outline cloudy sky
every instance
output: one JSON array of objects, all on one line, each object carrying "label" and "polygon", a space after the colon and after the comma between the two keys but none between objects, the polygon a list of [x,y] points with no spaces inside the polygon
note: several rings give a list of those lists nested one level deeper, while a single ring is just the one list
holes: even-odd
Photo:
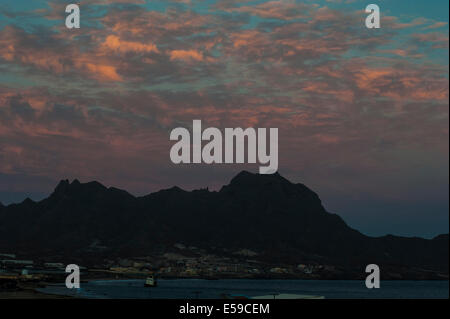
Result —
[{"label": "cloudy sky", "polygon": [[317,192],[328,210],[339,214],[352,226],[369,235],[393,234],[430,237],[448,231],[449,139],[449,48],[448,1],[377,0],[382,15],[381,29],[367,29],[364,24],[367,1],[345,0],[301,1],[193,0],[163,1],[127,0],[81,0],[81,29],[65,28],[65,6],[73,1],[39,0],[0,0],[0,201],[7,203],[20,201],[29,196],[38,199],[48,195],[60,179],[97,180],[108,186],[123,188],[138,196],[176,185],[188,190],[203,187],[218,189],[242,169],[258,172],[258,165],[173,165],[170,160],[170,131],[177,126],[190,127],[193,119],[201,119],[204,127],[279,127],[279,173],[294,182],[302,182]]}]

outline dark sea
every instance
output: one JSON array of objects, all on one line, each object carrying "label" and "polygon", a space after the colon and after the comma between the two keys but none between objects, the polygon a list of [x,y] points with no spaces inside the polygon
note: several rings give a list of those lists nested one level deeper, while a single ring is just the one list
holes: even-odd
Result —
[{"label": "dark sea", "polygon": [[332,281],[322,280],[204,280],[188,279],[166,280],[159,279],[158,287],[144,288],[144,280],[116,280],[94,281],[87,283],[82,283],[80,289],[69,290],[64,285],[50,286],[38,290],[41,292],[62,295],[68,295],[86,298],[121,299],[125,298],[142,299],[209,299],[222,298],[223,294],[253,296],[280,294],[294,294],[323,296],[327,299],[372,298],[378,299],[431,298],[437,298],[442,299],[449,298],[449,281],[382,281],[379,289],[367,289],[364,281],[356,281],[336,280]]}]

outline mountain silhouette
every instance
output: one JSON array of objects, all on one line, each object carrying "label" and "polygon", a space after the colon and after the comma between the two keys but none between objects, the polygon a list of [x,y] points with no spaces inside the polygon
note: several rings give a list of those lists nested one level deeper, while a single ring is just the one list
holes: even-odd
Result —
[{"label": "mountain silhouette", "polygon": [[97,182],[81,183],[77,180],[72,181],[62,180],[48,198],[38,202],[28,199],[19,204],[0,205],[0,250],[20,253],[32,256],[84,256],[111,257],[142,256],[165,251],[178,242],[216,252],[249,249],[258,253],[258,259],[270,262],[301,263],[313,261],[351,267],[360,267],[370,264],[418,267],[448,272],[448,235],[441,235],[431,240],[393,236],[369,237],[351,228],[337,215],[326,212],[318,195],[303,184],[292,183],[277,173],[273,175],[260,175],[243,171],[233,178],[229,184],[216,191],[203,190],[186,191],[176,187],[159,191],[143,197],[136,197],[120,189],[108,188]]}]

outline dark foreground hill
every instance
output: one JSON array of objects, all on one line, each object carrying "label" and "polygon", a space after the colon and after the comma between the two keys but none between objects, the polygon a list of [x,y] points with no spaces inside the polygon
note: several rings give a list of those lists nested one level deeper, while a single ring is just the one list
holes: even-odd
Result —
[{"label": "dark foreground hill", "polygon": [[438,270],[448,273],[449,235],[442,235],[430,240],[419,238],[408,238],[389,236],[375,238],[366,236],[351,228],[337,215],[328,213],[324,208],[318,195],[302,184],[294,184],[279,175],[260,175],[242,172],[218,192],[199,190],[188,192],[176,187],[141,197],[135,197],[124,191],[113,188],[107,188],[96,182],[82,184],[77,181],[61,181],[49,198],[38,202],[27,200],[19,204],[0,206],[0,250],[34,256],[85,256],[93,254],[98,257],[115,256],[142,256],[164,251],[178,243],[199,247],[207,251],[221,252],[247,249],[258,253],[257,259],[288,263],[318,262],[358,268],[371,263]]}]

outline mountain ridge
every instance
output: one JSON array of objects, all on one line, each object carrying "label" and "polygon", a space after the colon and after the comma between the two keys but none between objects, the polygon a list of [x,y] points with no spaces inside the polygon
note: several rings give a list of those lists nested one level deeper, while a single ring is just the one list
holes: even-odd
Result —
[{"label": "mountain ridge", "polygon": [[97,182],[81,183],[77,180],[61,180],[49,197],[38,202],[27,200],[21,203],[0,207],[0,248],[38,255],[52,254],[86,256],[93,242],[99,242],[106,250],[96,252],[98,257],[114,255],[118,256],[143,255],[166,250],[179,241],[208,250],[221,251],[248,249],[258,252],[258,258],[268,262],[280,260],[287,263],[302,263],[308,261],[321,261],[333,264],[356,267],[371,263],[420,267],[431,269],[448,270],[448,234],[439,235],[432,239],[393,236],[369,237],[352,228],[338,215],[327,212],[317,194],[302,183],[293,183],[278,174],[270,175],[259,175],[244,171],[238,174],[218,191],[200,190],[186,191],[176,186],[139,197],[113,187],[108,188]]}]

